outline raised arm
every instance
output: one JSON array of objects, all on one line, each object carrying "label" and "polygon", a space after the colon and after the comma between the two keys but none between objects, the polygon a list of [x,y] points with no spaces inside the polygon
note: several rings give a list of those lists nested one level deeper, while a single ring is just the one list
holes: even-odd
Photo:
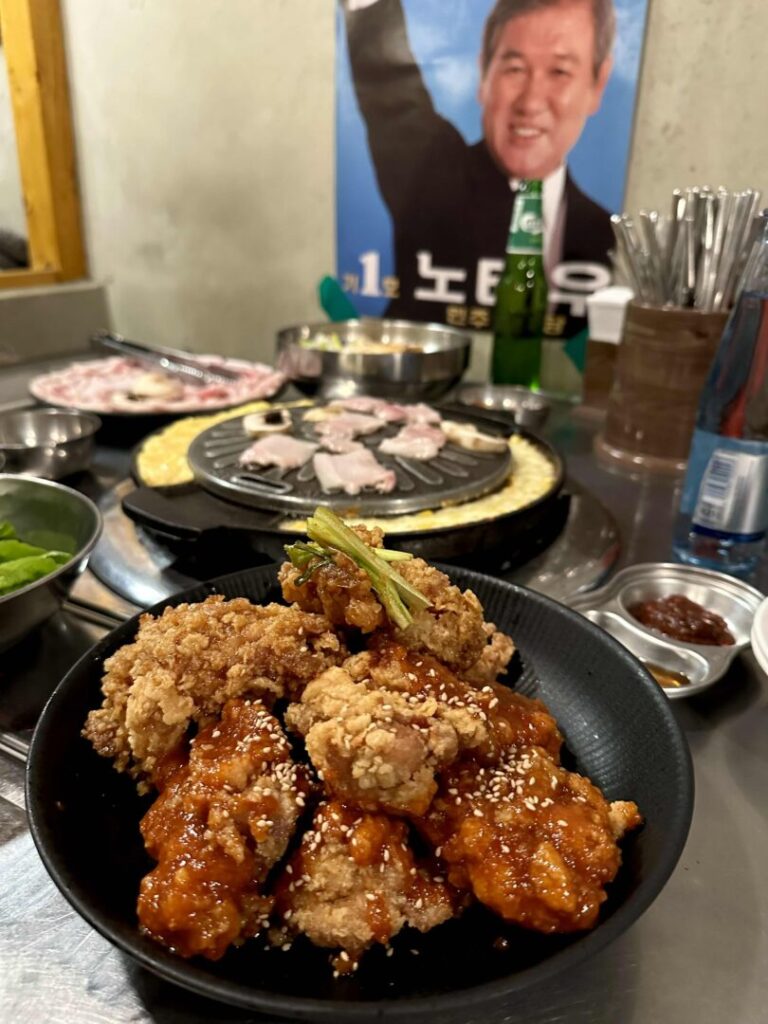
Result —
[{"label": "raised arm", "polygon": [[437,113],[409,44],[403,10],[399,0],[343,0],[349,54],[355,91],[367,129],[370,150],[383,198],[393,212],[405,202],[419,173],[424,170],[430,155],[440,153],[441,158],[449,157],[452,149],[462,150],[465,142],[455,127]]}]

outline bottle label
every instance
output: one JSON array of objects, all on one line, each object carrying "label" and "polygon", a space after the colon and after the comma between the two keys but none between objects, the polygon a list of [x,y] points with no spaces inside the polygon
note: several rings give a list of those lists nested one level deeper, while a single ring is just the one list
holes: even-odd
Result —
[{"label": "bottle label", "polygon": [[514,253],[524,255],[541,255],[542,251],[543,220],[542,215],[542,201],[540,195],[532,195],[519,192],[515,197],[512,217],[506,250],[509,253]]},{"label": "bottle label", "polygon": [[702,477],[693,513],[691,527],[694,532],[740,542],[760,541],[768,529],[768,446],[761,445],[762,451],[738,450],[730,440],[727,447],[718,444],[711,453]]}]

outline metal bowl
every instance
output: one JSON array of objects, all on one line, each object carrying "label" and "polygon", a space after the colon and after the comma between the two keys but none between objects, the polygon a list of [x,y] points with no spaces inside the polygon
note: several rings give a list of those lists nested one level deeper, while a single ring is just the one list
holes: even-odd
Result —
[{"label": "metal bowl", "polygon": [[82,572],[102,530],[102,516],[92,501],[75,490],[58,483],[29,477],[0,474],[0,522],[9,520],[22,540],[49,549],[72,551],[72,558],[52,573],[0,598],[0,651],[10,646],[56,611],[78,576]]},{"label": "metal bowl", "polygon": [[[304,394],[335,398],[367,395],[409,401],[433,401],[443,396],[457,384],[468,366],[472,338],[463,331],[435,324],[372,318],[355,320],[298,325],[278,331],[276,365]],[[306,347],[320,335],[337,337],[342,347],[333,350]],[[392,349],[387,352],[364,352],[346,346],[366,341],[380,342]]]},{"label": "metal bowl", "polygon": [[94,445],[94,435],[101,425],[100,419],[94,414],[49,408],[32,408],[12,411],[0,414],[0,470],[9,473],[25,473],[52,480],[58,480],[88,467]]},{"label": "metal bowl", "polygon": [[[666,695],[672,700],[691,697],[707,689],[724,676],[737,655],[749,646],[751,625],[763,598],[761,592],[739,579],[716,571],[674,563],[644,563],[624,568],[604,587],[572,599],[570,606],[612,635],[650,668],[652,676],[669,675],[678,683],[673,688],[663,684]],[[638,602],[666,597],[680,594],[722,617],[734,638],[733,645],[706,645],[681,641],[646,626],[633,617],[629,609]]]},{"label": "metal bowl", "polygon": [[549,415],[551,405],[544,397],[524,387],[509,385],[482,384],[462,386],[457,392],[456,399],[460,404],[488,410],[505,412],[511,415],[518,425],[534,430],[542,428]]}]

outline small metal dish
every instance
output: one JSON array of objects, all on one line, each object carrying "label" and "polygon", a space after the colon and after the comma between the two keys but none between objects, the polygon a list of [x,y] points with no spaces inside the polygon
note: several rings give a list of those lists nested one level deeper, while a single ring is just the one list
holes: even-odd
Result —
[{"label": "small metal dish", "polygon": [[0,470],[7,473],[23,473],[52,480],[58,480],[87,468],[93,451],[95,434],[101,425],[99,417],[90,413],[50,408],[31,408],[0,413]]},{"label": "small metal dish", "polygon": [[461,404],[482,409],[500,411],[510,414],[518,425],[535,430],[540,429],[545,424],[550,412],[550,404],[545,397],[526,388],[512,385],[501,385],[486,384],[482,385],[467,385],[460,387],[455,398]]},{"label": "small metal dish", "polygon": [[[738,653],[749,646],[752,623],[763,596],[759,591],[738,579],[718,572],[674,563],[645,563],[626,568],[605,586],[593,592],[575,597],[569,602],[571,607],[611,634],[647,665],[663,672],[686,677],[688,684],[664,688],[669,699],[685,698],[701,692],[722,678]],[[638,602],[651,600],[679,593],[722,617],[735,640],[735,644],[718,646],[688,643],[676,640],[643,625],[630,614],[629,607]]]}]

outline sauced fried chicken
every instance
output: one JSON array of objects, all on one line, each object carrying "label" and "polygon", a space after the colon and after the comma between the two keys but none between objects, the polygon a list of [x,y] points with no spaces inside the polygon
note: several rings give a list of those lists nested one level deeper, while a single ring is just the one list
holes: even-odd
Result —
[{"label": "sauced fried chicken", "polygon": [[340,974],[355,968],[358,956],[373,943],[386,943],[406,925],[425,932],[455,915],[460,901],[457,893],[438,873],[434,863],[418,863],[409,845],[407,824],[382,814],[370,814],[333,800],[319,805],[312,824],[275,886],[275,908],[283,926],[279,938],[304,933],[317,945],[342,950],[334,962]]},{"label": "sauced fried chicken", "polygon": [[[482,608],[475,594],[469,590],[463,592],[453,585],[445,574],[418,558],[399,561],[392,567],[409,583],[427,598],[430,606],[415,613],[412,624],[403,630],[391,627],[368,574],[344,554],[336,552],[330,561],[319,562],[304,583],[299,583],[305,571],[286,561],[278,572],[284,598],[307,611],[322,612],[336,626],[357,628],[365,633],[391,628],[395,638],[409,648],[433,654],[457,672],[471,672],[472,681],[478,683],[491,682],[506,668],[514,650],[513,642],[484,621]],[[380,530],[373,535],[359,527],[354,531],[373,547],[381,546]]]},{"label": "sauced fried chicken", "polygon": [[[387,625],[387,616],[373,589],[369,576],[346,555],[336,552],[331,560],[315,568],[306,581],[299,583],[303,570],[292,565],[290,561],[283,563],[277,573],[284,599],[297,605],[305,611],[324,614],[331,623],[338,627],[353,627],[368,633]],[[352,528],[359,538],[372,547],[381,547],[383,540],[382,530],[377,529],[369,531],[360,526]]]},{"label": "sauced fried chicken", "polygon": [[373,649],[352,657],[343,666],[330,669],[307,686],[300,701],[286,711],[286,725],[304,735],[307,752],[330,793],[369,810],[384,810],[400,814],[424,814],[437,788],[436,771],[454,761],[463,750],[474,749],[480,758],[491,763],[509,745],[534,742],[558,754],[561,739],[554,721],[543,706],[494,683],[478,690],[465,684],[436,659],[382,639]]},{"label": "sauced fried chicken", "polygon": [[[445,574],[422,561],[383,551],[381,531],[349,530],[329,509],[318,509],[308,521],[309,543],[290,544],[279,577],[288,607],[214,598],[143,617],[136,638],[105,662],[103,706],[89,715],[84,734],[99,752],[136,778],[141,792],[154,785],[161,794],[141,822],[147,850],[159,863],[142,882],[138,910],[143,930],[182,956],[217,957],[268,927],[271,941],[284,945],[300,934],[336,953],[336,972],[353,970],[364,949],[388,941],[407,925],[427,932],[476,899],[510,922],[547,933],[591,928],[622,859],[616,842],[642,819],[633,802],[608,803],[589,781],[560,767],[561,734],[547,708],[498,682],[514,651],[513,641],[486,621],[478,597],[453,585]],[[320,797],[310,828],[283,861],[310,791]],[[293,763],[287,740],[270,708],[305,742],[295,755],[313,766],[320,783],[312,783],[311,766]],[[419,860],[410,841],[434,851]]]},{"label": "sauced fried chicken", "polygon": [[90,712],[84,732],[99,754],[113,758],[118,771],[128,770],[141,779],[140,788],[146,790],[145,776],[151,775],[160,758],[179,744],[191,722],[204,723],[219,714],[226,700],[240,696],[262,697],[269,705],[279,696],[296,694],[306,682],[346,657],[344,644],[325,617],[280,605],[255,606],[243,598],[228,601],[213,595],[200,604],[184,604],[166,609],[160,617],[143,616],[135,641],[119,649],[106,663],[101,687],[105,697],[101,708]]},{"label": "sauced fried chicken", "polygon": [[615,840],[642,821],[636,806],[628,801],[610,805],[587,779],[558,767],[546,752],[538,748],[509,749],[494,766],[484,766],[471,756],[443,771],[440,788],[426,816],[415,825],[436,848],[448,868],[448,879],[459,888],[470,888],[476,897],[505,919],[542,932],[567,932],[593,927],[606,894],[604,886],[615,878],[622,858]]},{"label": "sauced fried chicken", "polygon": [[137,911],[142,928],[156,940],[184,956],[200,954],[214,960],[222,956],[228,947],[255,935],[267,924],[272,900],[262,892],[266,873],[284,854],[309,790],[308,771],[291,761],[289,745],[279,723],[259,701],[230,700],[224,707],[220,721],[202,728],[190,744],[189,757],[170,755],[154,778],[162,792],[142,820],[141,829],[148,852],[159,864],[142,880]]}]

